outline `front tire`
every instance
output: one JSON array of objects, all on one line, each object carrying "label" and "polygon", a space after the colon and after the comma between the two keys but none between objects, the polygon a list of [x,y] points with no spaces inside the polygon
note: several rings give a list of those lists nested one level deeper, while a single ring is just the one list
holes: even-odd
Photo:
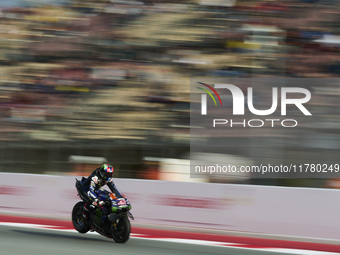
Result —
[{"label": "front tire", "polygon": [[90,230],[90,226],[88,222],[82,217],[83,208],[84,206],[84,202],[78,202],[74,207],[72,213],[72,222],[74,227],[78,232],[83,234],[88,232]]},{"label": "front tire", "polygon": [[115,222],[111,224],[111,232],[113,240],[118,243],[125,243],[129,238],[131,230],[131,226],[129,221],[127,217],[121,217]]}]

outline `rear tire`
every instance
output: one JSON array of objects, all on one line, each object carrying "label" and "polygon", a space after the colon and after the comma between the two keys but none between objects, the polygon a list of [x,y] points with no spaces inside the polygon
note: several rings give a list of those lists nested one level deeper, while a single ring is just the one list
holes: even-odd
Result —
[{"label": "rear tire", "polygon": [[112,223],[111,224],[111,232],[113,240],[118,243],[125,243],[129,238],[131,230],[131,226],[129,221],[127,217],[120,217],[116,222]]},{"label": "rear tire", "polygon": [[84,206],[84,202],[78,202],[74,207],[72,213],[72,222],[74,227],[78,232],[83,234],[88,232],[90,230],[90,226],[89,222],[82,217],[83,208]]}]

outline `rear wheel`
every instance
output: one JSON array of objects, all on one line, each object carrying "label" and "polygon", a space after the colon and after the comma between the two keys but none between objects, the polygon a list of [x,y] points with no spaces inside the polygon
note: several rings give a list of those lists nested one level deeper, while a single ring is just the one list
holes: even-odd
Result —
[{"label": "rear wheel", "polygon": [[90,225],[87,220],[85,220],[82,216],[83,209],[84,205],[84,202],[78,202],[74,207],[72,213],[72,222],[75,229],[80,233],[87,233],[90,229]]},{"label": "rear wheel", "polygon": [[130,223],[127,217],[120,217],[116,222],[112,223],[111,228],[112,237],[116,243],[124,243],[128,240],[130,235],[131,229]]}]

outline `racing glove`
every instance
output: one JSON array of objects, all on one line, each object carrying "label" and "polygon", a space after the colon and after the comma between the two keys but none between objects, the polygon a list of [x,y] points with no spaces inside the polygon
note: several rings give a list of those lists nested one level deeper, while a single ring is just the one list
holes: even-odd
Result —
[{"label": "racing glove", "polygon": [[95,199],[92,203],[92,205],[93,207],[100,206],[106,203],[104,201],[100,201],[97,199]]}]

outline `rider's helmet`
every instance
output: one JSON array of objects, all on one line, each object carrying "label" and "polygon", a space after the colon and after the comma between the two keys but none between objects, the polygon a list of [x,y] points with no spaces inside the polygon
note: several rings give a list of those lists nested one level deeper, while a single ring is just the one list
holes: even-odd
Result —
[{"label": "rider's helmet", "polygon": [[113,177],[114,169],[111,165],[105,164],[103,165],[99,168],[99,174],[102,179],[106,181],[108,181]]}]

